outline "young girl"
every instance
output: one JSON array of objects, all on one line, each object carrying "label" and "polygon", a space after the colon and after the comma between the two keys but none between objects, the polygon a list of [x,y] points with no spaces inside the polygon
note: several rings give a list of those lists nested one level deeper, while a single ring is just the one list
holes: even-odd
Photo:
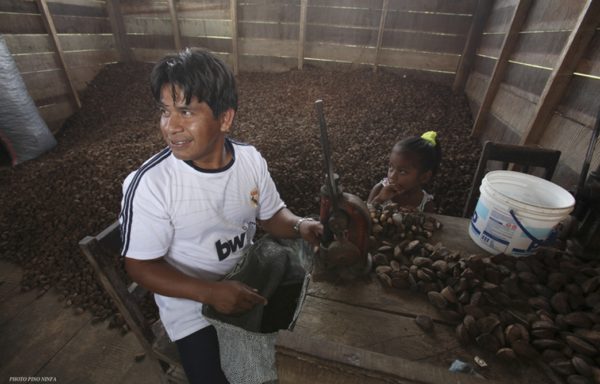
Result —
[{"label": "young girl", "polygon": [[415,136],[397,142],[392,149],[389,160],[389,166],[387,176],[373,187],[367,200],[367,204],[383,204],[387,202],[397,203],[400,207],[416,209],[421,212],[434,212],[435,208],[432,195],[423,190],[423,186],[430,181],[437,171],[441,160],[441,146],[436,140],[437,133],[429,130],[420,137]]}]

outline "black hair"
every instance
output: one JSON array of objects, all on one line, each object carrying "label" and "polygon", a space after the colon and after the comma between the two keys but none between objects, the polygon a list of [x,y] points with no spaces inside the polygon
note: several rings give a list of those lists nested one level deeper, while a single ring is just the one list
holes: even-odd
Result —
[{"label": "black hair", "polygon": [[160,103],[161,89],[166,84],[170,84],[173,89],[173,97],[175,102],[175,86],[180,87],[183,91],[186,104],[190,103],[192,97],[196,96],[199,102],[206,102],[211,109],[216,119],[224,112],[230,108],[237,110],[238,99],[235,78],[230,69],[219,59],[207,51],[187,48],[176,54],[165,56],[155,65],[151,73],[150,79],[152,95],[156,101]]},{"label": "black hair", "polygon": [[420,162],[419,166],[421,172],[431,171],[433,176],[437,173],[441,161],[442,153],[438,137],[435,139],[436,143],[434,144],[424,138],[417,136],[413,136],[397,142],[393,147],[393,151],[403,152],[408,151],[412,152],[417,155]]}]

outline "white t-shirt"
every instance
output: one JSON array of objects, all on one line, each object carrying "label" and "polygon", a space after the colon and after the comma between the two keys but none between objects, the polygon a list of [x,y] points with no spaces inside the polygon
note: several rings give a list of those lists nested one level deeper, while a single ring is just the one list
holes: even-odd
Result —
[{"label": "white t-shirt", "polygon": [[[122,255],[139,260],[149,260],[164,257],[167,262],[180,271],[191,276],[209,280],[219,280],[237,264],[244,249],[250,246],[256,230],[256,219],[267,220],[285,206],[268,171],[266,161],[254,147],[227,140],[226,144],[232,151],[233,159],[226,167],[216,170],[203,170],[174,157],[168,147],[156,155],[127,177],[123,186],[122,210],[119,218],[123,243]],[[191,300],[154,294],[159,310],[161,319],[171,340],[178,340],[209,325],[208,321],[201,315],[202,304]]]}]

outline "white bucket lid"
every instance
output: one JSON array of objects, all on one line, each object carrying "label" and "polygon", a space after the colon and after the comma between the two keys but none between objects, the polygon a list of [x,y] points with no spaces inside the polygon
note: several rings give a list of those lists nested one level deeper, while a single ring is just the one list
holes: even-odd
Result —
[{"label": "white bucket lid", "polygon": [[508,204],[517,208],[532,211],[539,214],[566,215],[572,211],[575,203],[574,197],[567,191],[558,185],[539,177],[519,172],[499,170],[487,173],[482,182],[482,188],[484,188],[484,184],[496,194],[500,195]]}]

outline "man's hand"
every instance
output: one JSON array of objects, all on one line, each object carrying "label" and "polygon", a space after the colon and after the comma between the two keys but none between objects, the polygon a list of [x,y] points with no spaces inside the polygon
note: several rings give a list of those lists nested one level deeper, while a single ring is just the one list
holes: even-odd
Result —
[{"label": "man's hand", "polygon": [[319,248],[320,242],[320,238],[323,232],[323,226],[318,220],[312,221],[306,220],[308,221],[304,221],[300,224],[299,231],[300,236],[312,246],[314,251]]},{"label": "man's hand", "polygon": [[222,281],[214,284],[211,288],[209,298],[206,303],[214,307],[219,312],[225,314],[237,314],[249,311],[257,304],[267,305],[267,299],[258,294],[256,290],[238,281]]}]

